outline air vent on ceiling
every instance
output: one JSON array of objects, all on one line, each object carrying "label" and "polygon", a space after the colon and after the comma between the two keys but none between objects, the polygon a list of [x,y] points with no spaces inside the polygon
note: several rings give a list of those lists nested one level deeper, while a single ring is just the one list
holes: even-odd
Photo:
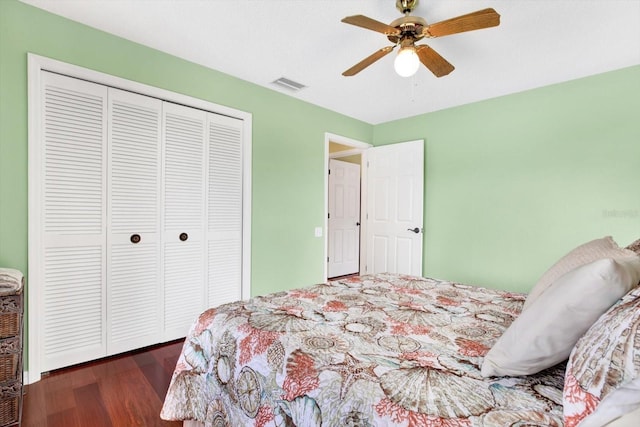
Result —
[{"label": "air vent on ceiling", "polygon": [[306,86],[302,84],[286,78],[285,77],[281,77],[274,81],[272,83],[281,87],[287,89],[291,91],[297,91],[306,87]]}]

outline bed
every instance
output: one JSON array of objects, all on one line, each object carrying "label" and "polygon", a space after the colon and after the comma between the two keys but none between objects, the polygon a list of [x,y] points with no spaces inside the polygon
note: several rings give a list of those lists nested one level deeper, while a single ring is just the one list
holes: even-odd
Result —
[{"label": "bed", "polygon": [[476,426],[508,426],[516,422],[534,426],[563,426],[562,399],[565,367],[562,363],[536,375],[513,378],[482,378],[480,369],[483,356],[519,313],[525,298],[524,294],[493,290],[433,279],[389,274],[351,278],[256,298],[211,309],[202,314],[189,333],[172,379],[162,412],[163,419],[201,421],[208,425],[251,426]]},{"label": "bed", "polygon": [[544,274],[528,295],[479,287],[442,280],[394,274],[380,274],[350,278],[254,298],[209,309],[194,322],[185,341],[162,408],[161,417],[167,420],[185,420],[185,426],[358,426],[446,427],[561,426],[567,427],[640,426],[640,239],[623,250],[609,236],[582,244],[563,257]]}]

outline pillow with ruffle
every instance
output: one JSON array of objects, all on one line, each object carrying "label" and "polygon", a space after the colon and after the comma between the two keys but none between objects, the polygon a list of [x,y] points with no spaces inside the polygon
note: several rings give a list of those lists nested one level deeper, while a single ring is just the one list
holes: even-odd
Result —
[{"label": "pillow with ruffle", "polygon": [[635,252],[639,254],[640,254],[640,239],[639,239],[626,246],[626,248],[625,249],[634,251]]},{"label": "pillow with ruffle", "polygon": [[610,235],[605,237],[587,242],[575,248],[565,255],[554,264],[544,273],[533,287],[526,299],[522,309],[523,311],[528,309],[533,303],[541,295],[548,290],[551,284],[567,273],[577,268],[600,259],[610,258],[615,259],[634,257],[638,254],[628,248],[621,248]]},{"label": "pillow with ruffle", "polygon": [[600,427],[640,408],[640,287],[636,287],[626,295],[597,320],[577,343],[571,352],[566,370],[563,397],[565,427]]}]

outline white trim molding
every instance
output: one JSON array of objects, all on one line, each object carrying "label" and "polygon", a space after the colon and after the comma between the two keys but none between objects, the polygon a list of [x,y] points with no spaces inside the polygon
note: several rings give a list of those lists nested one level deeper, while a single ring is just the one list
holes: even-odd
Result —
[{"label": "white trim molding", "polygon": [[[373,146],[372,144],[336,134],[325,132],[324,180],[324,231],[323,276],[324,283],[328,280],[328,265],[327,261],[328,251],[328,214],[329,210],[328,203],[328,190],[329,186],[328,179],[329,159],[361,154],[363,162],[361,169],[362,178],[361,181],[361,217],[366,216],[366,209],[362,209],[362,207],[366,207],[367,197],[365,182],[366,182],[366,164],[364,163],[366,158],[366,151]],[[366,221],[361,219],[360,242],[360,271],[363,272],[366,258],[366,250],[364,238],[366,229]],[[331,142],[347,146],[354,147],[351,149],[342,151],[335,153],[329,153],[329,147]]]}]

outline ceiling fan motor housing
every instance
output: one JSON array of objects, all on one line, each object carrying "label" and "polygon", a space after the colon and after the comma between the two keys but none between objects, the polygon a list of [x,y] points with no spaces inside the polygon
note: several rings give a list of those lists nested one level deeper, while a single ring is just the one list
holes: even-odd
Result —
[{"label": "ceiling fan motor housing", "polygon": [[423,18],[416,16],[411,16],[407,15],[391,22],[390,26],[399,29],[401,34],[393,34],[386,36],[390,41],[396,44],[402,40],[410,38],[414,41],[418,41],[424,37],[423,28],[427,26],[427,22]]}]

